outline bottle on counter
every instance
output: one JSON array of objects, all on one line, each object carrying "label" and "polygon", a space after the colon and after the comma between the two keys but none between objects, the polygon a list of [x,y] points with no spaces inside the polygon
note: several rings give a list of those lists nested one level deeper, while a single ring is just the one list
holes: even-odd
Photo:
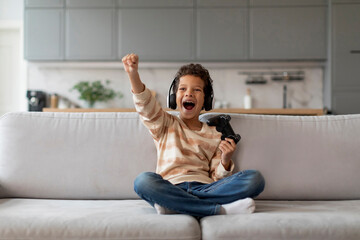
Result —
[{"label": "bottle on counter", "polygon": [[252,107],[251,91],[251,90],[249,87],[246,91],[246,95],[244,97],[244,108],[247,109],[251,109]]},{"label": "bottle on counter", "polygon": [[50,98],[50,107],[53,108],[58,108],[58,106],[59,98],[57,94],[52,94]]}]

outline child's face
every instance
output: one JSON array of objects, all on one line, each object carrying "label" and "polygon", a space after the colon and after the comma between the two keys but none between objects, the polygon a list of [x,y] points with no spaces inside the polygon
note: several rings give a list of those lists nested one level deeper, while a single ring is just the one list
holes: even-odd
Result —
[{"label": "child's face", "polygon": [[180,76],[178,89],[176,93],[176,100],[177,106],[180,112],[180,117],[183,119],[195,119],[197,120],[202,109],[203,108],[205,95],[204,90],[205,83],[202,79],[196,76],[190,75],[186,75],[181,77]]}]

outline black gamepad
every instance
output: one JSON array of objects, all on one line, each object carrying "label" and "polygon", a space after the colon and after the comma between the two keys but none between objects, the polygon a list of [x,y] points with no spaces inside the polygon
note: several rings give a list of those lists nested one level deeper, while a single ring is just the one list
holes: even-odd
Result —
[{"label": "black gamepad", "polygon": [[208,119],[206,123],[210,126],[216,126],[216,129],[217,131],[222,133],[221,139],[224,140],[226,139],[224,138],[230,138],[234,140],[236,144],[240,141],[241,137],[239,134],[235,134],[230,124],[231,117],[228,115],[222,114]]}]

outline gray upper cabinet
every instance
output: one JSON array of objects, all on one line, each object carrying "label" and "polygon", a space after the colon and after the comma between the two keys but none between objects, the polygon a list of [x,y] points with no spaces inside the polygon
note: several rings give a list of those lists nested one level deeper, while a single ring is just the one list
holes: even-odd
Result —
[{"label": "gray upper cabinet", "polygon": [[196,2],[198,7],[247,7],[248,5],[248,0],[197,0]]},{"label": "gray upper cabinet", "polygon": [[115,60],[117,56],[116,51],[117,53],[116,31],[116,9],[90,9],[79,9],[75,8],[66,10],[66,52],[65,56],[67,60]]},{"label": "gray upper cabinet", "polygon": [[150,8],[148,9],[119,9],[118,18],[118,24],[119,60],[127,53],[135,52],[141,56],[142,60],[157,61],[165,61],[190,60],[194,59],[194,44],[195,40],[194,35],[194,13],[192,8],[160,8]]},{"label": "gray upper cabinet", "polygon": [[331,58],[332,66],[332,110],[337,114],[360,113],[360,105],[358,104],[360,101],[360,27],[360,1],[355,4],[334,4],[332,7],[332,54]]},{"label": "gray upper cabinet", "polygon": [[63,7],[64,5],[64,0],[50,0],[52,1],[46,0],[25,0],[24,3],[25,7],[34,7],[38,8],[45,7],[47,8],[52,7]]},{"label": "gray upper cabinet", "polygon": [[31,60],[63,60],[64,58],[63,49],[64,51],[64,40],[63,42],[64,30],[63,22],[64,18],[64,9],[26,9],[24,19],[25,24],[24,31],[24,36],[25,41],[24,46],[24,54],[26,59]]},{"label": "gray upper cabinet", "polygon": [[360,3],[360,0],[332,0],[331,2],[334,4],[338,3],[342,4],[351,3]]},{"label": "gray upper cabinet", "polygon": [[119,7],[124,8],[160,8],[165,7],[163,8],[172,7],[193,7],[194,3],[193,0],[117,0],[118,4]]},{"label": "gray upper cabinet", "polygon": [[326,59],[326,29],[327,9],[326,0],[168,0],[25,0],[25,57],[29,60],[82,60],[86,61],[107,60],[120,60],[126,53],[135,52],[141,56],[142,60],[153,61],[188,61],[192,60],[213,61],[274,60],[321,60]]},{"label": "gray upper cabinet", "polygon": [[88,8],[105,7],[115,7],[116,5],[116,4],[115,0],[76,0],[66,0],[66,7],[84,7]]},{"label": "gray upper cabinet", "polygon": [[[267,59],[276,60],[294,59],[298,60],[303,59],[326,59],[326,34],[327,6],[286,6],[284,1],[275,1],[272,6],[261,7],[264,1],[253,1],[253,5],[249,9],[250,33],[250,59],[259,60]],[[277,2],[282,4],[278,7],[273,5]],[[293,4],[301,1],[292,1]],[[269,4],[269,0],[265,3]]]},{"label": "gray upper cabinet", "polygon": [[280,7],[299,6],[322,6],[326,5],[328,0],[270,0],[272,1],[266,0],[249,0],[250,4],[250,6],[255,7],[275,7],[273,6]]},{"label": "gray upper cabinet", "polygon": [[203,9],[198,9],[197,14],[197,25],[196,38],[197,42],[196,49],[196,56],[198,60],[243,60],[248,58],[248,50],[247,17],[248,12],[246,8],[205,8]]}]

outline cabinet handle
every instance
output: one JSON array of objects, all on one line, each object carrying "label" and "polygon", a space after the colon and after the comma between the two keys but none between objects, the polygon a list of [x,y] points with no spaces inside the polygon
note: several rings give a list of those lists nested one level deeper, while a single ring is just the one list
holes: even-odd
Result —
[{"label": "cabinet handle", "polygon": [[353,54],[360,54],[360,50],[351,50],[350,53]]}]

